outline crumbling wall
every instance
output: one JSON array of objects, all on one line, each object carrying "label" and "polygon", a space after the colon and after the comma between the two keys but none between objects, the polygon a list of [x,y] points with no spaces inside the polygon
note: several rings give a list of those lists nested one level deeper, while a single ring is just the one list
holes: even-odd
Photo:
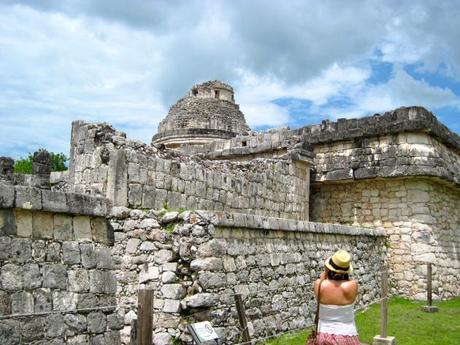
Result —
[{"label": "crumbling wall", "polygon": [[389,241],[388,255],[391,272],[391,277],[394,293],[420,299],[425,298],[426,292],[426,263],[434,264],[433,288],[434,294],[442,298],[457,296],[460,289],[459,281],[460,253],[459,227],[460,191],[456,186],[439,180],[424,178],[400,178],[381,180],[364,180],[351,183],[315,183],[312,187],[312,199],[316,201],[311,204],[311,217],[313,221],[336,223],[384,229]]},{"label": "crumbling wall", "polygon": [[320,144],[314,145],[314,170],[313,177],[315,181],[322,181],[357,180],[380,177],[431,176],[437,177],[460,184],[460,154],[426,133],[399,133],[374,137]]},{"label": "crumbling wall", "polygon": [[116,345],[120,343],[119,329],[123,327],[123,319],[118,314],[115,295],[117,288],[110,248],[113,243],[113,232],[105,218],[108,206],[107,200],[28,187],[0,184],[0,343],[5,344],[87,344],[91,343]]},{"label": "crumbling wall", "polygon": [[[119,305],[134,305],[139,288],[154,288],[154,343],[164,345],[174,336],[189,344],[191,339],[184,329],[188,323],[205,320],[210,320],[226,344],[234,343],[239,338],[238,320],[234,304],[234,293],[242,295],[249,321],[249,330],[254,338],[305,326],[311,323],[311,317],[315,305],[312,292],[312,284],[322,271],[325,259],[340,247],[353,253],[355,274],[360,283],[360,294],[359,305],[367,304],[379,298],[379,275],[385,263],[386,252],[381,231],[334,225],[222,212],[185,211],[181,213],[149,210],[132,210],[118,206],[112,210],[110,221],[115,231],[115,243],[113,254],[118,267]],[[136,309],[123,309],[125,316],[125,327],[122,331],[122,342],[128,344],[130,329],[130,320],[136,317]]]},{"label": "crumbling wall", "polygon": [[164,206],[174,209],[186,208],[191,209],[221,210],[269,216],[308,220],[309,163],[296,156],[285,159],[256,159],[245,162],[211,161],[197,157],[185,156],[173,151],[162,151],[148,145],[126,139],[123,134],[106,125],[96,125],[76,122],[73,124],[71,149],[70,178],[71,184],[77,192],[86,193],[108,197],[116,205],[144,208],[160,208]]}]

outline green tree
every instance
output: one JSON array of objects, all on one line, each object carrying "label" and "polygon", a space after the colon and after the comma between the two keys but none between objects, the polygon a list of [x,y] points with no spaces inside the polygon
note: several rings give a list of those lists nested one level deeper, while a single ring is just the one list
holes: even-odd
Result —
[{"label": "green tree", "polygon": [[[33,154],[29,153],[27,157],[22,157],[15,161],[14,170],[15,173],[32,174],[33,169],[32,171]],[[66,162],[68,161],[67,156],[62,153],[58,153],[50,152],[51,158],[51,171],[63,171],[67,170]]]}]

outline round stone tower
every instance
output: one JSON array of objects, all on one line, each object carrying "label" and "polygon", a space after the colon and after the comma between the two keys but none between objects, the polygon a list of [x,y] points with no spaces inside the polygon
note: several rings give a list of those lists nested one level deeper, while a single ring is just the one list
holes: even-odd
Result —
[{"label": "round stone tower", "polygon": [[250,129],[245,121],[244,114],[240,111],[239,106],[234,100],[234,92],[232,87],[219,81],[209,81],[201,84],[193,86],[187,95],[171,107],[167,116],[159,124],[157,134],[152,137],[152,145],[158,145],[162,144],[170,148],[175,148],[185,145],[194,145],[205,144],[218,139],[227,139],[248,132]]}]

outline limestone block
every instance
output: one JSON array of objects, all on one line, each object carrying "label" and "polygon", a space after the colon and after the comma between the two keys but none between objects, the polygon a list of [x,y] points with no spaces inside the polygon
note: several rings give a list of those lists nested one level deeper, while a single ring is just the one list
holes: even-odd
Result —
[{"label": "limestone block", "polygon": [[64,321],[64,318],[59,314],[51,314],[46,316],[46,335],[49,337],[58,337],[64,335],[68,328]]},{"label": "limestone block", "polygon": [[117,313],[115,313],[107,315],[107,325],[109,329],[114,330],[119,330],[123,328],[124,324],[124,319],[123,315],[119,312]]},{"label": "limestone block", "polygon": [[108,331],[104,333],[104,340],[105,344],[116,345],[121,345],[120,332],[118,331]]},{"label": "limestone block", "polygon": [[163,272],[166,271],[176,272],[177,270],[177,263],[173,262],[163,263],[162,268]]},{"label": "limestone block", "polygon": [[66,193],[58,191],[46,190],[42,190],[42,209],[49,212],[53,212],[66,213],[70,211],[70,209],[67,203]]},{"label": "limestone block", "polygon": [[33,291],[34,301],[34,311],[38,313],[46,311],[51,311],[52,309],[52,297],[51,290],[46,288],[41,288],[43,289],[36,289]]},{"label": "limestone block", "polygon": [[91,241],[92,239],[92,234],[91,230],[90,217],[86,216],[76,216],[73,218],[73,222],[74,236],[76,240],[86,240]]},{"label": "limestone block", "polygon": [[187,306],[193,308],[210,307],[214,306],[218,303],[219,299],[218,295],[210,293],[200,293],[191,296],[187,298],[185,302]]},{"label": "limestone block", "polygon": [[23,286],[25,289],[32,290],[38,288],[40,288],[42,284],[42,278],[38,264],[32,263],[30,264],[25,264],[23,267]]},{"label": "limestone block", "polygon": [[60,262],[60,255],[61,247],[60,243],[55,242],[53,243],[49,243],[47,248],[46,255],[46,261],[53,262]]},{"label": "limestone block", "polygon": [[67,314],[65,315],[64,315],[63,319],[65,323],[68,327],[70,331],[77,333],[82,333],[86,331],[87,329],[87,322],[86,317],[80,314]]},{"label": "limestone block", "polygon": [[124,219],[128,217],[130,213],[130,209],[126,207],[122,206],[116,206],[112,208],[109,216],[115,218],[120,219]]},{"label": "limestone block", "polygon": [[90,243],[89,244],[85,243],[81,243],[80,246],[81,259],[82,265],[86,268],[92,268],[96,267],[97,262],[97,258],[95,250],[94,245]]},{"label": "limestone block", "polygon": [[128,201],[130,206],[139,207],[142,203],[142,185],[138,184],[133,184],[131,183],[127,186],[129,186],[128,191]]},{"label": "limestone block", "polygon": [[21,290],[23,286],[22,277],[22,267],[18,265],[10,264],[5,264],[1,269],[1,274],[0,279],[1,283],[0,285],[2,289],[12,291],[17,290]]},{"label": "limestone block", "polygon": [[68,241],[73,239],[73,230],[72,217],[66,214],[54,214],[54,237],[57,241],[58,240]]},{"label": "limestone block", "polygon": [[42,210],[42,201],[41,190],[37,188],[33,188],[24,186],[15,186],[16,193],[15,198],[15,207],[20,208],[32,210]]},{"label": "limestone block", "polygon": [[151,218],[147,218],[142,220],[139,226],[139,228],[144,229],[149,229],[160,228],[160,225],[156,219]]},{"label": "limestone block", "polygon": [[153,242],[149,241],[143,241],[140,246],[139,248],[141,251],[150,252],[155,250],[155,246]]},{"label": "limestone block", "polygon": [[165,299],[163,308],[163,312],[168,313],[179,313],[181,308],[180,303],[180,301],[172,299]]},{"label": "limestone block", "polygon": [[30,261],[32,257],[32,252],[31,241],[28,239],[16,238],[12,238],[10,244],[10,256],[11,262],[16,263],[24,263]]},{"label": "limestone block", "polygon": [[126,253],[132,254],[136,252],[139,245],[141,241],[139,239],[135,238],[130,238],[127,243],[126,248]]},{"label": "limestone block", "polygon": [[153,335],[153,344],[156,345],[167,345],[171,344],[172,337],[169,333],[163,332],[159,333],[157,333]]},{"label": "limestone block", "polygon": [[113,245],[114,239],[113,229],[110,226],[110,225],[104,217],[91,217],[91,223],[92,237],[94,241],[110,245]]},{"label": "limestone block", "polygon": [[87,270],[83,269],[77,269],[68,272],[68,290],[72,292],[88,292],[90,287],[88,272]]},{"label": "limestone block", "polygon": [[62,291],[54,291],[52,292],[53,304],[53,310],[66,311],[74,310],[77,309],[78,295],[72,292]]},{"label": "limestone block", "polygon": [[139,283],[144,283],[152,280],[156,280],[159,278],[160,274],[158,267],[151,265],[153,264],[147,264],[149,265],[145,265],[141,266],[141,269],[139,273]]},{"label": "limestone block", "polygon": [[92,333],[103,333],[106,329],[107,324],[106,319],[106,317],[104,313],[100,311],[96,311],[94,312],[90,312],[87,317],[87,327],[89,332]]},{"label": "limestone block", "polygon": [[94,270],[90,272],[90,292],[96,293],[113,294],[116,292],[117,282],[113,273],[109,271]]},{"label": "limestone block", "polygon": [[13,314],[29,313],[33,313],[34,311],[34,300],[32,294],[28,292],[24,291],[20,291],[15,293],[11,295],[11,309]]},{"label": "limestone block", "polygon": [[199,275],[199,283],[202,287],[206,289],[211,288],[218,288],[222,287],[226,285],[226,274],[224,273],[204,272]]},{"label": "limestone block", "polygon": [[0,324],[0,339],[6,344],[20,344],[21,342],[20,324],[19,321],[15,320],[9,320],[7,319],[2,321]]},{"label": "limestone block", "polygon": [[32,218],[32,238],[43,239],[53,239],[53,233],[54,221],[52,213],[44,212],[34,212]]},{"label": "limestone block", "polygon": [[164,249],[162,249],[154,253],[154,259],[156,263],[163,264],[169,262],[173,260],[174,256],[173,252],[170,250]]},{"label": "limestone block", "polygon": [[15,190],[13,185],[6,184],[4,183],[0,183],[0,208],[13,208],[15,199],[14,194],[15,196]]},{"label": "limestone block", "polygon": [[162,286],[161,291],[162,295],[164,298],[175,299],[180,299],[184,297],[186,292],[184,288],[181,284],[166,284]]},{"label": "limestone block", "polygon": [[67,283],[67,272],[65,266],[60,264],[47,264],[42,267],[43,283],[43,287],[48,288],[66,289]]},{"label": "limestone block", "polygon": [[29,342],[43,338],[43,333],[45,328],[44,325],[44,318],[42,317],[33,317],[35,318],[31,318],[28,322],[22,324],[21,327],[21,341],[24,342]]},{"label": "limestone block", "polygon": [[16,233],[16,225],[14,213],[12,210],[8,209],[0,209],[0,236],[5,235],[15,235]]},{"label": "limestone block", "polygon": [[197,253],[198,258],[199,257],[222,257],[226,252],[226,244],[225,240],[218,239],[214,239],[199,246]]},{"label": "limestone block", "polygon": [[190,268],[193,270],[198,271],[219,271],[223,269],[223,263],[222,259],[213,257],[206,257],[208,258],[197,259],[193,260],[190,264]]},{"label": "limestone block", "polygon": [[70,265],[77,264],[81,263],[80,262],[80,248],[78,243],[76,242],[72,242],[66,241],[68,242],[63,242],[62,247],[62,254],[63,262]]},{"label": "limestone block", "polygon": [[165,213],[163,217],[161,218],[161,222],[166,224],[167,223],[173,222],[173,221],[177,220],[177,218],[179,214],[179,212],[175,211],[171,211],[173,212],[169,212]]},{"label": "limestone block", "polygon": [[114,265],[110,248],[97,248],[96,251],[97,268],[104,269],[111,269],[115,266]]},{"label": "limestone block", "polygon": [[15,212],[16,221],[17,235],[21,237],[31,237],[32,235],[32,212],[28,210],[20,209],[16,209]]},{"label": "limestone block", "polygon": [[0,260],[6,260],[9,256],[10,252],[10,248],[11,240],[9,237],[0,236]]},{"label": "limestone block", "polygon": [[164,284],[168,284],[173,283],[177,281],[177,277],[175,273],[173,272],[167,271],[162,273],[161,279]]}]

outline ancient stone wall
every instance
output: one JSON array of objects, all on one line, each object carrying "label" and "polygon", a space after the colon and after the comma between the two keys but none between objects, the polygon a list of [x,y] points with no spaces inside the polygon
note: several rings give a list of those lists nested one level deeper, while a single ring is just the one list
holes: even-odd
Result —
[{"label": "ancient stone wall", "polygon": [[337,223],[384,229],[389,241],[388,257],[390,265],[393,293],[416,298],[424,298],[426,289],[426,263],[433,263],[434,267],[433,289],[436,296],[446,298],[458,295],[460,276],[460,240],[458,235],[460,220],[460,191],[456,186],[436,179],[420,178],[399,178],[395,179],[353,181],[353,183],[315,183],[312,187],[311,219],[318,222]]},{"label": "ancient stone wall", "polygon": [[[135,305],[138,288],[151,288],[155,290],[154,308],[155,344],[167,344],[171,337],[179,338],[189,344],[192,338],[183,331],[188,323],[205,320],[210,320],[226,344],[236,341],[240,335],[234,301],[234,293],[242,295],[249,321],[249,331],[255,338],[311,324],[313,305],[312,284],[323,268],[325,259],[340,247],[349,250],[354,258],[355,276],[360,282],[359,305],[367,304],[379,298],[379,275],[385,261],[386,253],[382,231],[328,224],[324,224],[240,214],[184,211],[180,214],[176,212],[131,210],[123,207],[114,207],[110,220],[115,232],[114,258],[118,269],[117,279],[120,284],[118,298],[121,305]],[[136,308],[125,308],[125,327],[122,331],[122,342],[126,344],[129,338],[131,320],[136,317]]]},{"label": "ancient stone wall", "polygon": [[315,181],[333,181],[354,179],[356,180],[380,177],[429,176],[437,177],[460,184],[460,154],[426,133],[408,133],[386,135],[358,140],[348,140],[314,145],[314,170],[313,177]]},{"label": "ancient stone wall", "polygon": [[27,187],[0,184],[0,343],[5,344],[100,344],[115,345],[120,343],[119,329],[123,327],[123,319],[118,315],[115,295],[117,287],[110,248],[113,243],[113,232],[105,218],[107,211],[107,200]]},{"label": "ancient stone wall", "polygon": [[192,156],[186,156],[168,150],[162,151],[148,145],[126,139],[123,134],[106,125],[94,125],[77,122],[73,124],[70,169],[70,185],[78,192],[108,197],[117,205],[144,208],[161,208],[165,206],[172,209],[186,208],[191,209],[221,210],[269,216],[308,220],[309,163],[296,155],[282,159],[255,159],[243,162],[219,161],[212,161]]}]

